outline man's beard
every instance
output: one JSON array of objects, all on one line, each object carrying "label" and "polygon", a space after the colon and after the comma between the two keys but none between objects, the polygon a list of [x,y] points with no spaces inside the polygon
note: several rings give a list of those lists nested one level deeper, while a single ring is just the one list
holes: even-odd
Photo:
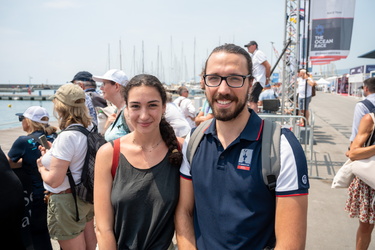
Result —
[{"label": "man's beard", "polygon": [[[224,96],[220,94],[216,95],[216,97],[211,99],[212,100],[208,100],[213,112],[214,117],[218,120],[223,121],[229,121],[234,119],[242,112],[248,101],[248,91],[246,91],[246,96],[241,103],[238,98],[236,96],[226,95]],[[229,100],[233,102],[237,102],[237,104],[233,112],[227,109],[218,109],[213,105],[215,100],[219,100],[217,99],[222,99]]]}]

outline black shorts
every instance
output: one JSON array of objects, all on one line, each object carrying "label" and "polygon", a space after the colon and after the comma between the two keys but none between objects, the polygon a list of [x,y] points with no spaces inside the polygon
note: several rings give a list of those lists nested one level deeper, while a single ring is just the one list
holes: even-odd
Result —
[{"label": "black shorts", "polygon": [[262,85],[258,82],[255,82],[252,86],[250,90],[250,94],[249,101],[255,103],[257,103],[259,99],[259,96],[263,89]]}]

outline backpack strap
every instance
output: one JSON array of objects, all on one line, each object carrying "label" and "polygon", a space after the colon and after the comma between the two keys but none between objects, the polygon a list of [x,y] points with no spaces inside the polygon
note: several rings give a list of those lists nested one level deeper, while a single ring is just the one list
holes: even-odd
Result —
[{"label": "backpack strap", "polygon": [[95,124],[91,131],[88,131],[85,127],[78,125],[72,125],[74,126],[70,126],[62,131],[62,132],[65,131],[78,131],[82,133],[87,136],[90,134],[88,133],[95,131],[95,129],[96,125]]},{"label": "backpack strap", "polygon": [[280,159],[280,145],[281,127],[278,123],[270,121],[266,119],[263,122],[262,145],[262,150],[261,154],[262,162],[262,172],[264,183],[268,186],[269,190],[274,191],[276,187],[276,183],[280,170],[281,166]]},{"label": "backpack strap", "polygon": [[371,101],[367,99],[363,99],[365,100],[359,101],[363,104],[364,104],[369,111],[370,113],[375,107]]},{"label": "backpack strap", "polygon": [[190,164],[191,163],[194,156],[196,150],[204,134],[204,132],[210,125],[212,121],[212,118],[201,123],[193,132],[191,136],[187,147],[186,156],[186,157]]},{"label": "backpack strap", "polygon": [[119,161],[120,152],[120,148],[121,142],[119,137],[118,139],[114,140],[113,143],[113,153],[112,166],[111,171],[113,179],[115,177]]},{"label": "backpack strap", "polygon": [[76,192],[74,178],[73,180],[72,174],[69,167],[68,166],[67,174],[70,186],[75,203],[76,217],[76,222],[80,221],[79,220],[79,214],[77,200],[77,196]]},{"label": "backpack strap", "polygon": [[[68,166],[67,174],[70,186],[75,203],[76,217],[76,222],[80,221],[79,220],[79,214],[77,200],[76,188],[75,187],[76,185],[69,167]],[[85,128],[82,126],[77,125],[73,125],[63,130],[62,132],[67,131],[78,131],[82,133],[87,137],[90,132]],[[94,127],[93,129],[95,129]],[[86,159],[85,160],[86,162]]]}]

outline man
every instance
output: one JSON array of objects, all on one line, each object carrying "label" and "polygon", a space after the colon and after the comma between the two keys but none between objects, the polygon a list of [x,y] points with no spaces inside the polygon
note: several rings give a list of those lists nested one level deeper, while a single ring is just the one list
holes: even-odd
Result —
[{"label": "man", "polygon": [[362,101],[357,103],[355,107],[353,119],[352,129],[352,133],[350,137],[350,142],[352,142],[357,134],[360,121],[364,115],[371,112],[375,107],[375,77],[371,77],[373,78],[366,79],[364,82],[363,89],[364,96],[367,97]]},{"label": "man", "polygon": [[[311,102],[312,94],[312,87],[316,84],[308,75],[305,69],[299,69],[298,72],[297,85],[298,83],[298,101],[299,115],[305,117],[307,122],[309,118],[309,103]],[[301,119],[300,122],[300,126],[305,126],[305,120]]]},{"label": "man", "polygon": [[[178,250],[191,249],[209,250],[232,249],[262,249],[275,247],[279,249],[304,249],[306,235],[307,213],[307,195],[309,186],[307,175],[307,164],[302,148],[290,130],[283,129],[281,138],[281,171],[277,180],[276,193],[270,191],[264,183],[261,171],[261,140],[263,121],[253,110],[247,108],[248,92],[251,86],[251,76],[252,68],[251,59],[248,53],[240,47],[232,44],[225,44],[214,49],[206,61],[204,79],[206,87],[206,97],[213,110],[214,118],[206,130],[190,165],[185,158],[186,147],[190,139],[188,134],[183,146],[184,160],[181,167],[180,192],[180,198],[176,211],[176,226]],[[243,163],[244,160],[248,163],[246,167]]]},{"label": "man", "polygon": [[186,119],[189,123],[190,127],[193,128],[195,127],[195,121],[194,123],[195,118],[196,110],[190,99],[188,99],[189,92],[187,88],[183,86],[182,86],[178,88],[178,91],[179,97],[174,100],[174,103],[180,108]]},{"label": "man", "polygon": [[90,115],[93,119],[93,122],[97,125],[98,125],[97,114],[95,108],[95,107],[99,107],[103,108],[107,106],[107,104],[106,100],[102,97],[100,95],[96,90],[97,86],[95,82],[92,78],[92,74],[86,71],[81,71],[76,74],[71,82],[74,84],[79,85],[85,92],[86,98],[86,102],[85,100],[86,105],[89,110]]},{"label": "man", "polygon": [[264,86],[263,90],[259,96],[259,98],[258,105],[261,106],[263,105],[263,100],[276,99],[278,98],[278,95],[275,90],[271,86],[271,84],[268,84]]},{"label": "man", "polygon": [[270,83],[270,77],[271,67],[267,60],[267,59],[264,53],[258,49],[258,45],[255,41],[251,41],[244,46],[248,48],[247,49],[251,56],[253,67],[252,74],[254,78],[254,82],[252,87],[250,90],[250,98],[249,103],[250,107],[256,112],[258,112],[258,104],[259,96],[263,88],[266,84]]}]

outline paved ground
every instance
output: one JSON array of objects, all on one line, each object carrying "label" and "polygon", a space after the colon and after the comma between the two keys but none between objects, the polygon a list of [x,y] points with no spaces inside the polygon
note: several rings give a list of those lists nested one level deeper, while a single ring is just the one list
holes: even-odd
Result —
[{"label": "paved ground", "polygon": [[[334,175],[346,159],[344,154],[349,143],[349,138],[351,131],[352,118],[355,104],[359,99],[351,97],[336,95],[327,93],[317,92],[317,96],[313,98],[311,105],[315,117],[313,156],[309,171],[311,187],[309,197],[308,226],[307,241],[306,249],[310,250],[333,249],[355,249],[355,237],[358,224],[358,219],[350,219],[344,210],[346,198],[346,189],[331,189],[330,184]],[[0,131],[0,145],[6,153],[16,138],[23,133],[21,128]],[[375,249],[375,244],[373,241],[369,249]],[[59,249],[57,244],[54,241],[54,249]]]}]

